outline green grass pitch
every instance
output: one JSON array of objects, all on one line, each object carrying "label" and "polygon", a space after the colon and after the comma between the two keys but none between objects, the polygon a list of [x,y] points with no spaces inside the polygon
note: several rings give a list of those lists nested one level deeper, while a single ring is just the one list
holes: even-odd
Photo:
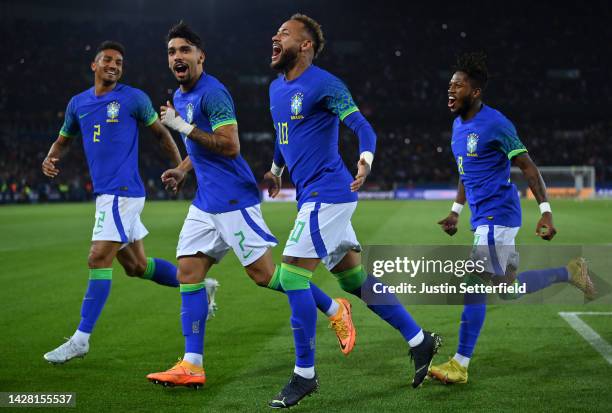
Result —
[{"label": "green grass pitch", "polygon": [[[116,263],[112,291],[92,338],[88,356],[57,367],[47,364],[41,357],[74,331],[80,318],[80,307],[87,280],[86,262],[95,206],[91,204],[8,206],[0,207],[0,391],[76,392],[77,411],[121,411],[242,412],[265,411],[267,401],[286,383],[293,368],[293,351],[287,300],[283,295],[254,286],[232,253],[209,274],[222,284],[217,296],[219,314],[206,326],[205,365],[208,381],[203,389],[165,388],[148,383],[145,374],[170,367],[182,353],[178,291],[139,279],[128,279]],[[413,370],[403,338],[354,299],[350,297],[358,330],[357,345],[349,358],[342,355],[324,317],[318,319],[317,367],[321,384],[320,391],[295,409],[302,412],[477,411],[608,411],[612,402],[612,367],[558,315],[558,311],[612,311],[611,305],[567,306],[555,305],[491,306],[470,370],[470,384],[451,386],[427,383],[418,391],[409,387]],[[459,234],[450,239],[434,224],[448,212],[449,202],[405,201],[361,201],[352,221],[362,244],[471,244],[467,213],[463,214]],[[610,221],[612,201],[557,201],[552,203],[559,233],[553,244],[611,244]],[[173,260],[178,235],[188,207],[188,202],[148,202],[142,220],[151,232],[144,242],[148,255]],[[456,350],[460,306],[413,306],[408,308],[420,324],[445,336],[445,344],[435,361],[443,361]],[[284,243],[296,215],[294,204],[265,204],[262,211],[272,231]],[[523,204],[524,224],[517,243],[543,244],[533,235],[538,212],[534,201]],[[333,296],[345,295],[325,270],[319,268],[313,280]],[[612,341],[612,318],[584,317],[602,337]],[[275,259],[279,259],[282,247],[275,248]]]}]

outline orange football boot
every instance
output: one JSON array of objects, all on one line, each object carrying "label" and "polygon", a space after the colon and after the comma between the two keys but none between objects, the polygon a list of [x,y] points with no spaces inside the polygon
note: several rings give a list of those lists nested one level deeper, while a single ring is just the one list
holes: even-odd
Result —
[{"label": "orange football boot", "polygon": [[335,300],[340,306],[340,307],[337,313],[329,318],[330,322],[330,326],[335,332],[339,342],[342,353],[348,355],[354,348],[356,336],[356,330],[352,322],[351,305],[348,300],[341,298],[336,298]]},{"label": "orange football boot", "polygon": [[155,384],[160,384],[165,387],[184,386],[191,387],[197,389],[203,386],[206,380],[205,372],[203,368],[192,364],[184,360],[181,360],[167,371],[149,374],[146,376],[149,381]]}]

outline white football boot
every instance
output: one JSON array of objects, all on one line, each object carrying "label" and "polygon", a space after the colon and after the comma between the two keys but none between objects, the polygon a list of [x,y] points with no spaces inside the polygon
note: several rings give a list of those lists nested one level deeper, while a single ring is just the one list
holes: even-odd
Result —
[{"label": "white football boot", "polygon": [[208,313],[207,320],[209,320],[215,316],[215,313],[218,308],[215,301],[215,295],[218,288],[220,284],[216,279],[212,278],[206,278],[204,282],[205,282],[205,286],[208,299]]},{"label": "white football boot", "polygon": [[53,364],[62,364],[74,358],[82,358],[88,353],[89,349],[89,344],[82,345],[84,346],[79,345],[70,338],[64,343],[55,349],[45,354],[44,355],[45,360]]}]

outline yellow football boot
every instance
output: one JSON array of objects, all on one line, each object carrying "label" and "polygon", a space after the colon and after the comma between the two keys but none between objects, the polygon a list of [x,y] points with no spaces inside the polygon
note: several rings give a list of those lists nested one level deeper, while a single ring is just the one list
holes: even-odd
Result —
[{"label": "yellow football boot", "polygon": [[468,373],[467,368],[460,365],[454,358],[450,358],[448,362],[439,365],[431,366],[429,370],[428,375],[440,381],[445,384],[458,383],[467,383],[468,379]]}]

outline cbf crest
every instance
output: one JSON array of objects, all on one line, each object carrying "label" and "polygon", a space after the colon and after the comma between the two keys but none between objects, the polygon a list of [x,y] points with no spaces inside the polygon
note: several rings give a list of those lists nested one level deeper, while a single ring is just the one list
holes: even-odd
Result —
[{"label": "cbf crest", "polygon": [[113,101],[107,105],[107,118],[106,122],[110,123],[114,123],[119,122],[118,118],[120,107],[120,105],[118,101]]},{"label": "cbf crest", "polygon": [[303,100],[304,96],[302,92],[298,92],[291,97],[291,102],[290,106],[292,115],[291,118],[293,120],[303,119],[303,115],[301,115],[301,113],[303,106]]},{"label": "cbf crest", "polygon": [[194,106],[191,102],[187,104],[186,109],[186,119],[189,124],[193,123]]},{"label": "cbf crest", "polygon": [[474,133],[470,133],[467,137],[467,156],[472,156],[474,157],[478,156],[476,152],[479,138],[478,134]]}]

